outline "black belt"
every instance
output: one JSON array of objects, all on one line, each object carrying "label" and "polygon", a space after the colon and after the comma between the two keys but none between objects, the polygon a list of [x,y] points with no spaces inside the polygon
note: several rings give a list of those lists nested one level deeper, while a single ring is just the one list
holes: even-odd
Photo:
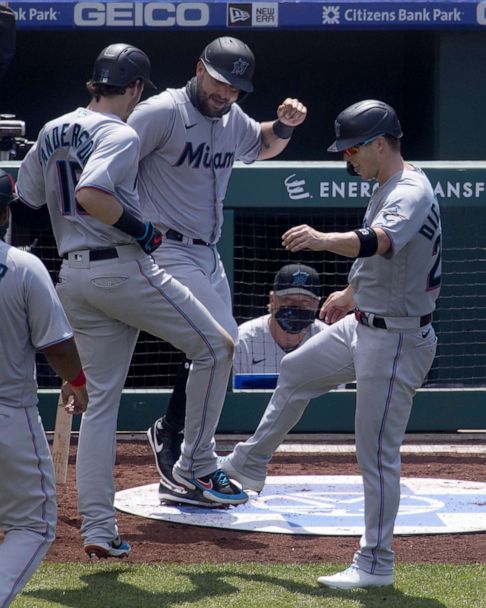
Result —
[{"label": "black belt", "polygon": [[[118,258],[119,256],[116,248],[107,248],[101,249],[89,250],[89,260],[92,261],[106,260],[109,259]],[[69,258],[69,253],[65,253],[63,256],[64,260]],[[75,253],[74,251],[70,253]]]},{"label": "black belt", "polygon": [[[382,329],[387,329],[386,322],[384,318],[378,316],[374,316],[371,318],[365,313],[359,310],[354,310],[355,317],[359,323],[364,325]],[[432,321],[432,315],[430,312],[429,314],[422,316],[419,323],[420,327],[422,327],[428,324]]]},{"label": "black belt", "polygon": [[[165,234],[165,238],[170,240],[174,240],[180,242],[185,238],[184,235],[170,228]],[[210,244],[202,240],[202,239],[186,237],[190,244],[191,243],[197,245],[210,246]]]}]

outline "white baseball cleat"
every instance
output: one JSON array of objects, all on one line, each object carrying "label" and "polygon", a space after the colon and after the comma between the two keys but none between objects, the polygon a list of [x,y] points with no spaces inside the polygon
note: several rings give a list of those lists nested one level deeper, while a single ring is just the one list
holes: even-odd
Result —
[{"label": "white baseball cleat", "polygon": [[380,575],[368,573],[360,569],[356,565],[352,565],[343,571],[331,576],[322,576],[318,578],[318,585],[338,589],[349,589],[370,587],[387,586],[392,585],[394,581],[394,577],[393,573],[388,575]]},{"label": "white baseball cleat", "polygon": [[218,459],[218,465],[227,475],[230,479],[234,479],[241,484],[243,490],[249,490],[260,493],[263,488],[265,483],[265,479],[261,480],[255,480],[241,473],[233,467],[228,456],[224,457],[219,456]]}]

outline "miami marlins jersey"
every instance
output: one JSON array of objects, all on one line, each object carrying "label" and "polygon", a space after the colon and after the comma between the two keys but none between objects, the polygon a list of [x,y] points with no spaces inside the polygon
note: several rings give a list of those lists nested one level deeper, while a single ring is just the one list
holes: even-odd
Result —
[{"label": "miami marlins jersey", "polygon": [[441,271],[441,227],[439,206],[428,179],[419,168],[400,170],[374,191],[369,203],[363,222],[364,227],[381,227],[391,239],[392,249],[388,255],[359,258],[353,264],[349,276],[355,302],[361,310],[385,317],[417,317],[433,312],[439,294]]},{"label": "miami marlins jersey", "polygon": [[[233,366],[233,373],[241,374],[262,373],[279,373],[281,360],[286,353],[273,338],[270,332],[269,325],[270,313],[243,323],[239,327],[239,341],[236,348]],[[317,318],[309,327],[306,335],[301,344],[324,329],[326,325]]]},{"label": "miami marlins jersey", "polygon": [[77,202],[75,196],[76,190],[82,187],[93,187],[112,195],[134,215],[141,218],[136,185],[139,150],[139,142],[137,134],[117,116],[80,108],[48,122],[41,131],[37,141],[21,164],[17,182],[17,192],[22,201],[35,208],[48,204],[53,229],[60,256],[70,251],[111,247],[135,242],[133,238],[110,225],[102,223],[86,213]]},{"label": "miami marlins jersey", "polygon": [[35,351],[72,338],[73,334],[47,270],[38,258],[0,241],[0,306],[3,321],[0,325],[0,404],[12,407],[29,407],[37,404],[37,386],[35,376]]},{"label": "miami marlins jersey", "polygon": [[214,244],[219,240],[223,218],[223,202],[234,162],[240,160],[245,163],[253,163],[256,159],[261,148],[260,124],[245,114],[237,104],[232,105],[230,111],[221,118],[209,118],[200,113],[190,100],[185,88],[168,90],[139,104],[129,118],[128,122],[138,133],[141,141],[139,179],[140,202],[145,217],[164,227],[173,229],[188,237],[201,239]]}]

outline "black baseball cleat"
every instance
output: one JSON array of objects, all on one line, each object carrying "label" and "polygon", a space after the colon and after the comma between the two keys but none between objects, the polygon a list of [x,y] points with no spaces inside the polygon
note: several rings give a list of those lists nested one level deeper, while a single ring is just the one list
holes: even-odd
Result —
[{"label": "black baseball cleat", "polygon": [[209,508],[221,508],[243,504],[248,501],[248,495],[242,490],[240,486],[229,479],[224,471],[219,469],[210,474],[199,478],[193,477],[189,479],[176,473],[174,477],[179,486],[170,485],[170,487],[161,482],[159,489],[159,497],[160,501],[168,504],[183,504]]},{"label": "black baseball cleat", "polygon": [[156,466],[162,482],[168,487],[173,487],[178,488],[181,486],[175,480],[172,474],[172,468],[179,458],[181,453],[181,446],[183,439],[183,432],[175,433],[163,427],[161,417],[147,430],[148,440],[154,454]]},{"label": "black baseball cleat", "polygon": [[166,485],[161,481],[159,485],[159,499],[161,504],[183,506],[192,506],[206,508],[229,508],[230,505],[217,503],[205,497],[199,489],[193,490],[180,486],[170,485],[170,487]]}]

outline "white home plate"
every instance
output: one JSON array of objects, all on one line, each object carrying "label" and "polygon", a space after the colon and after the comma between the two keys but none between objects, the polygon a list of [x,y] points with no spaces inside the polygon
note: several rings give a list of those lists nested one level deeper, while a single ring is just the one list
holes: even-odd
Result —
[{"label": "white home plate", "polygon": [[[208,509],[195,507],[159,505],[158,483],[116,492],[115,506],[118,510],[148,518],[193,525],[259,532],[323,535],[362,535],[364,525],[363,514],[364,505],[362,479],[358,476],[273,476],[267,477],[265,488],[260,495],[250,493],[250,499],[247,504],[225,509]],[[486,483],[438,479],[402,478],[400,507],[395,527],[395,534],[438,534],[486,531]]]}]

